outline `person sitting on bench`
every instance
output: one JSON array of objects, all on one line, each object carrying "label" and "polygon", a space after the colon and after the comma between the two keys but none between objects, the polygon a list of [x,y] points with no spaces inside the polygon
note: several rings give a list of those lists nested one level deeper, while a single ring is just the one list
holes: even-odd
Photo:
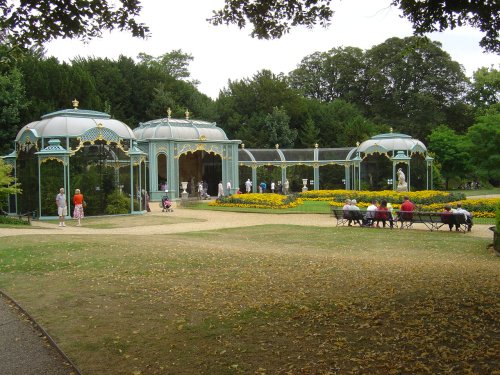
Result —
[{"label": "person sitting on bench", "polygon": [[[472,214],[468,211],[462,208],[462,206],[461,202],[458,202],[456,206],[458,207],[454,210],[455,213],[459,213],[464,214],[466,219],[467,231],[471,232],[471,228],[473,224],[472,219]],[[458,232],[459,228],[459,224],[456,224],[456,229]]]},{"label": "person sitting on bench", "polygon": [[379,224],[381,220],[384,228],[386,227],[386,221],[389,221],[391,230],[393,227],[393,222],[392,215],[389,211],[388,207],[387,206],[387,200],[382,200],[380,205],[377,209],[375,218],[377,222],[376,227],[379,228]]},{"label": "person sitting on bench", "polygon": [[447,224],[448,224],[450,232],[451,231],[452,231],[454,224],[453,212],[451,206],[452,205],[446,204],[444,207],[444,209],[441,214],[441,219],[442,223]]},{"label": "person sitting on bench", "polygon": [[369,227],[373,226],[377,209],[377,200],[372,200],[371,205],[367,207],[366,213],[363,220],[363,225]]},{"label": "person sitting on bench", "polygon": [[352,199],[349,208],[350,214],[349,219],[348,226],[352,226],[351,223],[353,221],[357,224],[361,226],[361,224],[360,220],[362,217],[359,207],[358,208],[356,199]]}]

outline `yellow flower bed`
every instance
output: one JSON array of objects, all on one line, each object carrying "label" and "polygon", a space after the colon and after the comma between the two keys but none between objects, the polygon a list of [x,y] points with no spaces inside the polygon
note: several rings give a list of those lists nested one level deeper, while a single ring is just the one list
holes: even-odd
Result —
[{"label": "yellow flower bed", "polygon": [[214,201],[209,203],[210,206],[227,207],[255,208],[276,209],[283,209],[296,207],[303,203],[302,199],[278,194],[265,193],[263,194],[253,193],[251,194],[235,194],[228,197],[223,197]]},{"label": "yellow flower bed", "polygon": [[442,191],[428,190],[412,192],[397,192],[392,190],[376,191],[364,191],[342,190],[312,190],[298,194],[303,200],[327,201],[332,201],[343,202],[347,199],[355,199],[359,202],[371,202],[373,198],[379,200],[385,199],[389,202],[394,202],[401,203],[406,195],[410,198],[410,200],[418,204],[428,204],[440,202],[454,201],[458,199],[462,199],[466,198],[463,194],[459,194]]}]

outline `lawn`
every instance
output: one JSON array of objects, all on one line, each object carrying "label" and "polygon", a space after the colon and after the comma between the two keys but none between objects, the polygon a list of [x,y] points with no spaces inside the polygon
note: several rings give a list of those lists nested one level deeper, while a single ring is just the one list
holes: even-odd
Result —
[{"label": "lawn", "polygon": [[326,228],[282,226],[257,226],[238,229],[143,237],[137,236],[57,236],[5,237],[0,244],[0,288],[17,300],[41,323],[85,374],[283,374],[492,373],[498,369],[498,278],[499,260],[486,250],[487,239],[446,232],[360,230],[356,228]]}]

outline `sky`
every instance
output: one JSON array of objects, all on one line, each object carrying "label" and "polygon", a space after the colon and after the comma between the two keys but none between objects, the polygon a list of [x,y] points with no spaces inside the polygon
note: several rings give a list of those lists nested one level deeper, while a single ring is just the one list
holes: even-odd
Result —
[{"label": "sky", "polygon": [[[106,57],[116,60],[121,54],[134,59],[141,52],[157,57],[178,48],[194,57],[189,66],[191,78],[200,81],[197,89],[216,100],[221,90],[227,87],[228,82],[252,77],[263,69],[270,69],[274,74],[288,73],[297,67],[303,58],[315,52],[325,52],[336,47],[358,47],[365,50],[382,43],[393,36],[403,38],[412,35],[411,23],[400,16],[401,12],[397,8],[390,6],[391,0],[331,0],[335,13],[328,28],[318,26],[312,29],[301,27],[294,29],[279,40],[259,40],[250,37],[250,29],[240,29],[236,26],[212,26],[205,20],[212,15],[212,10],[223,8],[224,0],[141,0],[142,10],[138,20],[150,26],[151,36],[146,39],[134,38],[127,32],[105,32],[102,38],[94,39],[86,44],[77,40],[62,39],[53,41],[46,45],[47,55],[56,57],[61,61],[69,61],[76,57]],[[471,78],[474,71],[483,66],[500,69],[500,55],[484,53],[479,44],[482,34],[476,29],[464,27],[439,33],[428,34],[429,38],[442,43],[442,47],[452,58],[463,66],[467,75]]]}]

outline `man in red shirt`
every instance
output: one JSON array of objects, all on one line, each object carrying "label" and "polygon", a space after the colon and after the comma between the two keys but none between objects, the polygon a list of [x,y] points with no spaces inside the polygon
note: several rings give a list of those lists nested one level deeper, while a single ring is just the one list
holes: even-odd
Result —
[{"label": "man in red shirt", "polygon": [[[404,196],[404,202],[401,204],[399,214],[399,219],[401,222],[401,228],[411,226],[411,222],[413,217],[413,212],[415,208],[415,205],[410,201],[408,196]],[[408,222],[406,226],[404,224],[405,221]]]},{"label": "man in red shirt", "polygon": [[410,201],[408,196],[404,196],[404,202],[401,204],[400,209],[401,211],[408,212],[414,211],[415,207],[415,205]]}]

